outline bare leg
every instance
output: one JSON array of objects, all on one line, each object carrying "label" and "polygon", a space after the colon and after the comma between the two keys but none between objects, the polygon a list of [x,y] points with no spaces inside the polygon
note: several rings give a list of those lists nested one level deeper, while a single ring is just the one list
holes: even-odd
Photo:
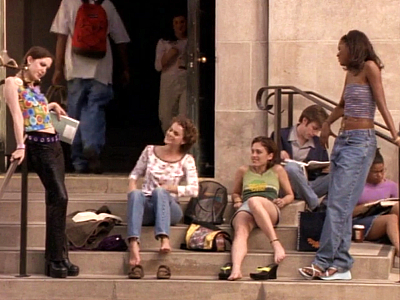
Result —
[{"label": "bare leg", "polygon": [[140,249],[139,244],[137,238],[130,238],[129,241],[129,253],[130,251],[129,263],[132,267],[140,264],[141,259],[140,256]]},{"label": "bare leg", "polygon": [[394,214],[398,216],[396,217],[399,217],[399,202],[395,204],[392,208],[390,212],[390,214]]},{"label": "bare leg", "polygon": [[242,278],[241,267],[244,258],[247,253],[247,241],[250,233],[255,226],[255,222],[253,217],[249,213],[245,212],[239,212],[235,217],[233,221],[234,234],[234,238],[231,251],[232,263],[232,269],[231,274],[228,280],[237,280]]},{"label": "bare leg", "polygon": [[171,249],[169,237],[165,235],[164,235],[160,236],[161,245],[160,248],[160,253],[167,253],[171,252]]},{"label": "bare leg", "polygon": [[283,247],[277,237],[273,224],[276,224],[278,220],[278,212],[274,204],[269,200],[265,198],[259,197],[253,197],[248,200],[250,208],[254,217],[256,223],[267,237],[272,241],[271,245],[274,251],[274,259],[275,263],[279,264],[285,257],[285,251]]},{"label": "bare leg", "polygon": [[380,238],[387,234],[390,240],[395,248],[397,256],[400,256],[399,245],[399,238],[398,217],[394,214],[390,214],[386,215],[382,215],[377,217],[373,222],[370,230],[366,238],[368,240],[375,240]]}]

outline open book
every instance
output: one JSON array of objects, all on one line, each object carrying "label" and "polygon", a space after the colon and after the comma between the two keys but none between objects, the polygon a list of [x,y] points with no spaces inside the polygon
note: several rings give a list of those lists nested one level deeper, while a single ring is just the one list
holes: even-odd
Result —
[{"label": "open book", "polygon": [[364,204],[367,207],[377,205],[379,205],[383,207],[387,207],[395,205],[399,200],[399,198],[387,198],[383,199],[380,199],[376,201],[372,202],[371,202]]},{"label": "open book", "polygon": [[289,162],[293,162],[296,163],[305,168],[308,170],[312,170],[324,168],[329,166],[331,162],[327,161],[318,161],[312,160],[308,162],[307,163],[290,159],[285,159],[283,163],[284,165]]},{"label": "open book", "polygon": [[67,143],[72,144],[79,125],[79,121],[74,119],[67,116],[61,116],[61,120],[58,120],[57,114],[51,110],[50,114],[52,121],[54,127],[60,137],[60,140]]},{"label": "open book", "polygon": [[95,220],[93,221],[99,221],[103,220],[107,218],[111,218],[117,221],[122,222],[122,219],[118,216],[106,213],[101,213],[97,214],[94,212],[87,211],[83,212],[80,212],[75,215],[72,219],[74,222],[82,222]]},{"label": "open book", "polygon": [[376,215],[385,214],[389,212],[391,210],[392,206],[396,204],[399,200],[399,198],[385,198],[387,199],[382,199],[372,202],[365,204],[364,205],[366,210],[359,215],[356,216],[358,217],[366,217]]}]

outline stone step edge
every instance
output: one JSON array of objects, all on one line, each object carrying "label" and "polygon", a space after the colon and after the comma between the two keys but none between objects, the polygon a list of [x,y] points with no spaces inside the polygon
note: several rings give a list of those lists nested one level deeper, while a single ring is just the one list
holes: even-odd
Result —
[{"label": "stone step edge", "polygon": [[[127,204],[127,193],[113,193],[89,192],[87,193],[68,193],[68,201],[71,202],[102,202],[102,201],[106,202],[119,203],[117,204],[123,203]],[[43,202],[45,197],[44,192],[32,192],[28,194],[28,203],[33,202]],[[7,198],[7,195],[12,194],[21,194],[18,192],[5,192],[2,199],[0,199],[1,202],[19,202],[22,200],[19,198]],[[289,206],[297,205],[301,205],[305,204],[305,200],[295,199]],[[180,197],[178,202],[184,203],[188,203],[192,197]],[[43,195],[43,199],[31,199],[29,196],[30,194]],[[228,205],[234,204],[231,198],[231,194],[228,194]],[[106,194],[107,198],[105,199],[92,199],[97,196],[104,197]],[[82,195],[85,195],[87,198],[81,199],[77,198]],[[113,196],[116,198],[114,200]]]},{"label": "stone step edge", "polygon": [[[293,225],[281,225],[277,224],[279,225],[274,226],[275,229],[288,230],[297,230],[299,226]],[[5,227],[20,227],[20,222],[1,222],[0,224],[0,228]],[[29,222],[28,220],[28,228],[31,227],[43,227],[47,224],[44,222]],[[229,223],[225,223],[218,225],[214,225],[216,226],[223,230],[233,230]],[[173,231],[173,228],[187,228],[190,226],[188,225],[183,223],[179,223],[177,224],[172,226],[172,224],[170,227]],[[126,228],[127,227],[127,223],[123,223],[114,226],[114,228],[118,227],[122,228]],[[155,227],[153,226],[142,226],[145,227]]]},{"label": "stone step edge", "polygon": [[[173,249],[169,255],[198,255],[196,256],[213,254],[216,255],[224,256],[230,255],[230,251],[219,252],[197,251],[186,250],[178,249]],[[89,254],[108,255],[128,255],[129,251],[98,251],[82,250],[74,251],[70,250],[69,254],[85,255]],[[394,250],[393,245],[390,250],[387,251],[386,255],[382,255],[380,256],[372,254],[370,255],[366,254],[362,254],[352,253],[351,255],[358,258],[379,259],[388,259],[393,260]],[[293,250],[285,250],[286,257],[292,256],[293,257],[299,256],[306,257],[314,257],[316,252],[308,252]],[[265,257],[266,255],[271,256],[274,254],[273,250],[256,250],[248,249],[247,256],[261,256]],[[8,249],[6,250],[0,248],[0,253],[11,254],[19,253],[19,249],[16,247],[3,247]],[[27,254],[42,253],[44,254],[44,247],[31,247],[27,249]],[[159,248],[150,248],[146,249],[141,249],[140,252],[142,255],[147,254],[153,254],[159,252]]]},{"label": "stone step edge", "polygon": [[[69,283],[74,282],[80,282],[84,280],[88,282],[94,282],[103,281],[107,282],[111,281],[126,282],[135,282],[135,284],[140,284],[140,282],[161,282],[152,275],[145,275],[145,277],[139,280],[128,279],[126,275],[98,275],[89,273],[87,274],[79,274],[77,278],[70,277],[60,280],[61,279],[52,278],[39,274],[28,274],[30,277],[20,278],[16,278],[16,275],[8,274],[0,274],[0,281],[25,281],[43,283],[43,281],[60,283],[61,282]],[[399,283],[387,279],[354,279],[346,281],[333,281],[329,282],[318,280],[308,281],[308,280],[282,276],[274,280],[262,281],[257,281],[250,278],[250,277],[245,276],[240,280],[235,282],[235,284],[284,284],[289,285],[294,284],[311,285],[309,284],[323,285],[330,284],[328,285],[347,286],[351,285],[360,286],[392,286]],[[177,281],[195,284],[197,283],[224,284],[231,284],[233,283],[226,280],[220,280],[216,279],[216,276],[186,276],[178,275],[174,276],[173,273],[171,279],[166,280],[162,280],[162,282],[168,282],[172,283]]]}]

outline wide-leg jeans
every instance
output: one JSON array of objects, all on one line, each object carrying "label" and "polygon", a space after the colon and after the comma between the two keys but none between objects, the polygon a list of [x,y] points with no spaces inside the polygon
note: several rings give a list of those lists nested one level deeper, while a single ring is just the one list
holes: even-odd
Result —
[{"label": "wide-leg jeans", "polygon": [[331,155],[331,162],[329,191],[328,196],[326,216],[320,240],[320,245],[313,263],[323,270],[332,267],[336,268],[340,272],[344,272],[352,268],[353,263],[353,259],[349,253],[349,249],[351,244],[352,230],[352,215],[354,208],[362,193],[370,167],[375,156],[376,146],[375,130],[371,129],[344,130],[336,139]]}]

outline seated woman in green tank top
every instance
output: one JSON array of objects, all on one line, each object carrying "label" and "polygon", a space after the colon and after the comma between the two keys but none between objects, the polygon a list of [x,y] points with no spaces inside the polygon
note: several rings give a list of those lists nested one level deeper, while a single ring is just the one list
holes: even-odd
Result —
[{"label": "seated woman in green tank top", "polygon": [[[250,274],[253,279],[273,279],[276,274],[277,265],[285,258],[285,251],[280,242],[274,229],[274,225],[278,224],[280,213],[280,209],[293,201],[294,197],[286,171],[279,163],[279,154],[277,146],[272,139],[262,136],[253,139],[251,146],[251,164],[240,167],[236,173],[234,183],[234,187],[232,198],[236,211],[232,218],[231,223],[235,231],[231,252],[232,263],[227,263],[221,270],[219,277],[221,279],[236,280],[242,278],[241,265],[243,260],[247,252],[247,240],[251,231],[258,226],[268,238],[274,251],[274,265],[264,268],[271,271],[271,273],[263,271],[257,274]],[[286,195],[282,198],[278,198],[280,188]]]}]

